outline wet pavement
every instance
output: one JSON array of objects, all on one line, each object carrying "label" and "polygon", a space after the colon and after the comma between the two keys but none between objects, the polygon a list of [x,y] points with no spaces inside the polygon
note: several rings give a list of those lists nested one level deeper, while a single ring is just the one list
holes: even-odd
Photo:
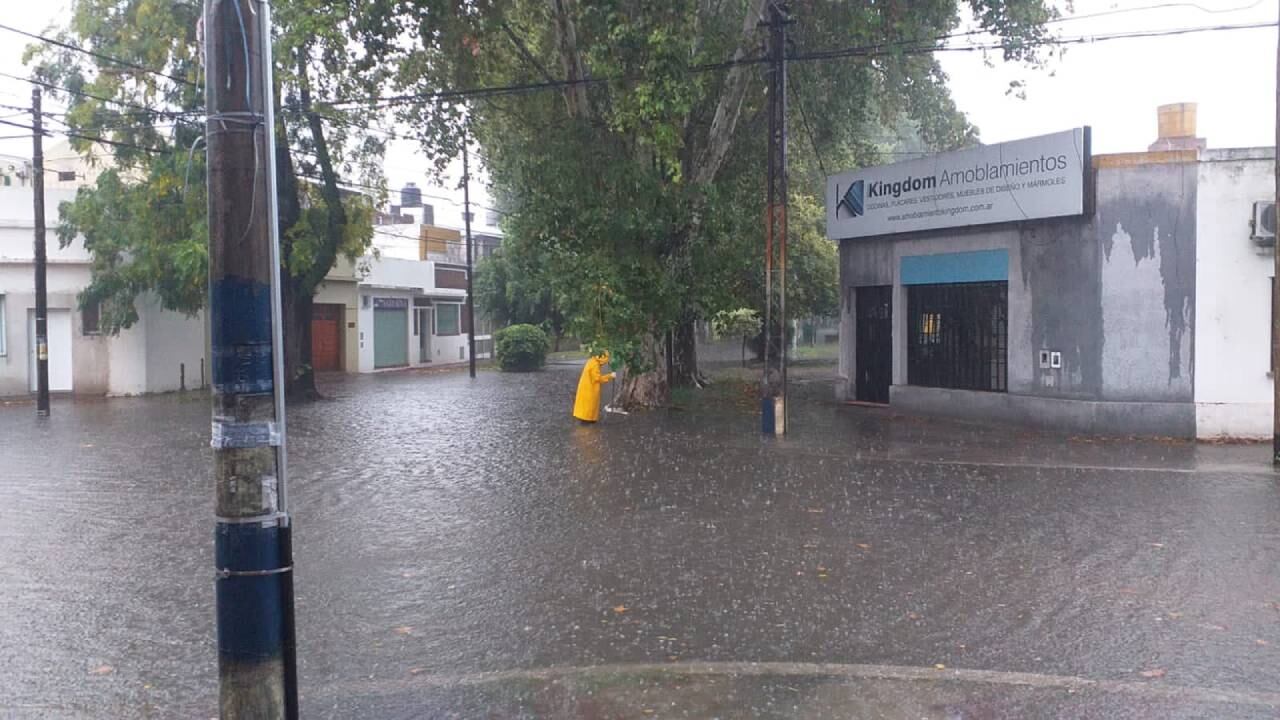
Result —
[{"label": "wet pavement", "polygon": [[[1181,442],[1075,438],[893,415],[888,410],[836,405],[823,367],[797,370],[789,438],[760,438],[749,389],[729,380],[667,412],[616,416],[587,428],[568,419],[577,367],[559,366],[534,375],[398,373],[347,379],[326,388],[333,399],[291,409],[289,426],[304,718],[743,717],[1005,718],[1096,717],[1276,718],[1280,711],[1280,492],[1263,446],[1202,446]],[[29,405],[0,406],[0,717],[213,717],[216,681],[212,599],[212,508],[207,399],[191,395],[54,404],[54,417],[38,422]]]}]

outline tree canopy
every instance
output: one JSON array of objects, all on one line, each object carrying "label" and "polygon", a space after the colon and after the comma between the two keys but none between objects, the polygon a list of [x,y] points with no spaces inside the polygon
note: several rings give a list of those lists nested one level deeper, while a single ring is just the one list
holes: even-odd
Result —
[{"label": "tree canopy", "polygon": [[[505,251],[524,277],[538,277],[574,332],[609,347],[633,368],[622,394],[629,403],[654,404],[666,398],[668,357],[675,383],[697,380],[696,360],[690,353],[692,323],[721,309],[764,304],[757,269],[762,265],[766,97],[761,27],[768,0],[516,0],[469,3],[447,18],[432,2],[389,0],[375,5],[389,17],[419,17],[418,27],[382,53],[405,96],[390,102],[403,121],[430,128],[426,153],[447,153],[465,127],[480,143],[497,190],[514,200],[506,225]],[[1045,0],[891,0],[877,3],[792,2],[792,83],[799,109],[811,108],[803,127],[830,166],[844,168],[883,162],[883,152],[909,142],[937,151],[972,143],[977,133],[951,101],[944,74],[928,48],[955,30],[967,11],[978,27],[1003,39],[1005,60],[1038,63],[1053,10]],[[814,312],[833,308],[834,249],[819,242],[821,189],[814,153],[799,149],[801,126],[793,111],[793,273],[789,291]],[[484,92],[439,96],[441,88],[491,88]]]},{"label": "tree canopy", "polygon": [[[110,151],[110,167],[63,208],[58,234],[64,244],[81,233],[92,256],[92,279],[81,300],[100,303],[104,331],[115,332],[137,321],[136,298],[152,292],[166,309],[192,314],[206,302],[208,259],[204,156],[202,152],[204,95],[200,41],[201,0],[74,0],[69,25],[57,32],[56,39],[92,54],[50,44],[31,45],[26,55],[36,75],[67,108],[66,117],[56,118],[72,134],[72,146],[83,154],[102,144]],[[372,198],[340,191],[344,177],[379,188],[384,139],[363,130],[376,116],[366,108],[334,109],[311,100],[371,92],[383,75],[365,53],[351,51],[349,38],[363,31],[354,7],[315,0],[276,0],[275,62],[280,222],[282,249],[287,373],[292,384],[310,390],[309,351],[310,298],[338,256],[357,257],[367,250],[372,236]]]}]

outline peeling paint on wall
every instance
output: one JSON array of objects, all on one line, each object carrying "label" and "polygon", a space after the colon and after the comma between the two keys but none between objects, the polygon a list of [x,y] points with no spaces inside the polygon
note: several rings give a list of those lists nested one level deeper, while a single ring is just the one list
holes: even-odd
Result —
[{"label": "peeling paint on wall", "polygon": [[1110,181],[1100,188],[1098,215],[1098,243],[1103,253],[1102,271],[1104,396],[1131,399],[1171,401],[1189,400],[1192,393],[1195,286],[1195,211],[1196,175],[1179,164],[1128,168],[1101,174]]}]

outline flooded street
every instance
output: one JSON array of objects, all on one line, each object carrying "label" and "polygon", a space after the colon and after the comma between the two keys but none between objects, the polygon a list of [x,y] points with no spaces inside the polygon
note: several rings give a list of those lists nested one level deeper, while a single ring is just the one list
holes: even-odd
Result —
[{"label": "flooded street", "polygon": [[[1280,494],[1264,448],[1077,439],[889,415],[888,410],[835,405],[823,369],[797,375],[790,437],[762,439],[747,401],[722,388],[671,411],[606,417],[594,428],[568,418],[577,367],[561,366],[533,375],[403,373],[347,379],[325,388],[331,399],[291,409],[289,420],[302,715],[309,718],[510,717],[1275,717],[1280,704]],[[38,420],[28,405],[0,406],[0,717],[212,717],[216,712],[209,410],[205,396],[55,403],[52,418]]]}]

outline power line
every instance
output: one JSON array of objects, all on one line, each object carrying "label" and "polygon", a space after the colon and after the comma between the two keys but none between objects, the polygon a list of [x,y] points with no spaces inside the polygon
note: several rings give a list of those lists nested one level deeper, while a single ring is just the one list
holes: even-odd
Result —
[{"label": "power line", "polygon": [[817,145],[816,139],[809,121],[802,94],[799,90],[799,74],[795,74],[795,81],[791,86],[799,107],[803,125],[823,177],[828,176],[822,156]]},{"label": "power line", "polygon": [[196,83],[181,77],[98,52],[69,43],[26,31],[4,24],[0,24],[0,29],[14,33],[58,47],[87,55],[108,62],[137,71],[162,77],[192,87],[198,87]]},{"label": "power line", "polygon": [[158,116],[175,118],[199,115],[204,115],[204,110],[177,111],[160,110],[114,98],[107,97],[69,88],[33,78],[20,76],[0,71],[0,76],[11,79],[36,85],[54,91],[114,104],[138,110]]},{"label": "power line", "polygon": [[[925,39],[890,41],[876,44],[790,54],[787,59],[795,61],[812,61],[862,57],[882,57],[899,53],[910,54],[990,50],[1087,44],[1109,40],[1147,38],[1277,27],[1276,21],[1193,27],[1163,30],[1137,31],[1052,38],[1030,41],[1012,41],[954,46],[935,44],[954,38],[983,34],[983,30],[969,31]],[[459,99],[514,95],[586,85],[643,79],[643,76],[610,76],[521,83],[498,86],[487,86],[355,99],[338,98],[325,104],[332,106],[359,104],[373,109]],[[738,66],[764,64],[767,58],[753,57],[714,63],[689,66],[688,72],[710,72]]]},{"label": "power line", "polygon": [[[41,134],[45,137],[53,137],[57,135],[128,149],[133,149],[156,154],[170,154],[175,152],[171,149],[161,148],[154,148],[116,141],[104,138],[76,133],[69,131],[42,131]],[[0,124],[11,126],[35,132],[36,127],[6,120],[0,120]]]},{"label": "power line", "polygon": [[[337,180],[337,183],[352,188],[357,188],[370,190],[379,192],[386,191],[389,193],[393,191],[389,188],[347,180]],[[424,192],[421,192],[422,197],[444,201],[454,205],[459,204],[456,199]],[[503,215],[509,215],[512,213],[500,209],[475,203],[472,203],[474,206]],[[313,175],[298,173],[298,177],[316,181],[323,181],[323,178],[317,175]]]}]

